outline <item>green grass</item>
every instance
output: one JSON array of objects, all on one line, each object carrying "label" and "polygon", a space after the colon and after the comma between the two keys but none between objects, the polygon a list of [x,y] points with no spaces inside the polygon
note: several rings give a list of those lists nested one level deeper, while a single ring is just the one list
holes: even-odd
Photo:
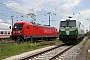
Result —
[{"label": "green grass", "polygon": [[16,55],[21,53],[34,50],[48,46],[53,45],[61,42],[59,40],[55,40],[53,41],[44,41],[37,43],[31,43],[27,42],[29,43],[18,44],[14,43],[16,44],[10,44],[0,45],[0,60],[10,56]]}]

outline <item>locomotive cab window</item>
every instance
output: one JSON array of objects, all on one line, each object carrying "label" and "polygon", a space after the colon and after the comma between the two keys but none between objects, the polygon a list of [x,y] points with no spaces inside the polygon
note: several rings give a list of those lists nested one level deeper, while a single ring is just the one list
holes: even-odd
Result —
[{"label": "locomotive cab window", "polygon": [[72,20],[68,22],[68,27],[75,27],[76,25],[76,20]]},{"label": "locomotive cab window", "polygon": [[62,27],[66,27],[67,26],[67,22],[65,21],[61,21],[60,26]]},{"label": "locomotive cab window", "polygon": [[13,30],[22,30],[23,26],[23,24],[15,24],[13,28]]},{"label": "locomotive cab window", "polygon": [[76,20],[67,20],[65,21],[61,21],[60,26],[63,27],[75,27],[76,25]]}]

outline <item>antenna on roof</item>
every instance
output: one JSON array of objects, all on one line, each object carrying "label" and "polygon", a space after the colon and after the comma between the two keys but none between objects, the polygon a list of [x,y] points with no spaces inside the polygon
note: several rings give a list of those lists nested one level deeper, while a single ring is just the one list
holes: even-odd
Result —
[{"label": "antenna on roof", "polygon": [[68,18],[73,18],[69,16]]}]

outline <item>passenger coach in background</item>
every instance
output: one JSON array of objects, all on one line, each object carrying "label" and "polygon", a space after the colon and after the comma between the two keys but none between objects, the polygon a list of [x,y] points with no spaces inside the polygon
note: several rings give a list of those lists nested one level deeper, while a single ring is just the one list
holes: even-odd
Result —
[{"label": "passenger coach in background", "polygon": [[59,40],[60,40],[65,43],[68,44],[75,44],[80,42],[80,40],[81,42],[84,37],[84,26],[80,23],[82,22],[80,22],[76,19],[74,19],[70,17],[69,18],[61,20],[60,22],[59,33]]},{"label": "passenger coach in background", "polygon": [[54,27],[43,26],[34,24],[30,22],[16,22],[13,27],[12,32],[12,39],[16,41],[17,42],[21,42],[28,41],[29,40],[34,42],[39,40],[37,39],[42,39],[40,40],[44,39],[42,40],[49,39],[47,40],[56,39],[58,37],[58,33],[56,28]]},{"label": "passenger coach in background", "polygon": [[11,25],[9,29],[9,27],[5,28],[4,27],[0,27],[0,39],[6,39],[11,37],[11,33],[12,29],[11,31]]}]

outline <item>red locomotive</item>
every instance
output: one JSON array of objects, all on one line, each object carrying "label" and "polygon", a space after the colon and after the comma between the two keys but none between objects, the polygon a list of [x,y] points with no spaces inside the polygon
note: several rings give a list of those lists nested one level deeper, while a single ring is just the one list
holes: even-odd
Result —
[{"label": "red locomotive", "polygon": [[12,32],[12,39],[16,41],[17,42],[23,42],[27,40],[34,41],[38,41],[38,39],[44,39],[42,40],[47,39],[53,39],[57,38],[58,34],[57,29],[54,27],[50,27],[38,25],[34,24],[30,22],[16,22],[13,27]]}]

